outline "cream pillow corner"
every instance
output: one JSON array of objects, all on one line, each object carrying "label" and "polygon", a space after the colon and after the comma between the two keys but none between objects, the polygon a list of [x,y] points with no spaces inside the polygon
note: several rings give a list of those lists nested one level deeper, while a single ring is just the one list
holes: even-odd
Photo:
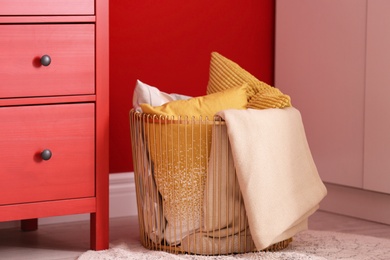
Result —
[{"label": "cream pillow corner", "polygon": [[190,98],[190,96],[183,95],[174,93],[170,94],[161,91],[157,88],[144,83],[137,79],[135,88],[133,94],[133,108],[138,111],[142,111],[140,104],[144,103],[149,104],[152,106],[159,106],[168,102],[176,100],[184,100]]}]

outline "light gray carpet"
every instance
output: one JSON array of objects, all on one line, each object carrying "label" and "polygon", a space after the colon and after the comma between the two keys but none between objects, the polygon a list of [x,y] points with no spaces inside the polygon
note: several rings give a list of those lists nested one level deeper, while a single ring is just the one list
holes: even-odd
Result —
[{"label": "light gray carpet", "polygon": [[103,260],[132,259],[143,260],[170,259],[174,260],[179,259],[206,260],[213,259],[266,259],[341,259],[365,260],[372,259],[378,260],[383,259],[390,259],[390,239],[386,239],[359,235],[332,232],[308,230],[300,233],[294,237],[293,242],[284,250],[277,252],[265,252],[241,254],[224,256],[208,256],[180,255],[176,255],[164,252],[148,250],[142,247],[139,241],[118,241],[110,245],[110,249],[102,251],[88,251],[81,255],[78,260]]}]

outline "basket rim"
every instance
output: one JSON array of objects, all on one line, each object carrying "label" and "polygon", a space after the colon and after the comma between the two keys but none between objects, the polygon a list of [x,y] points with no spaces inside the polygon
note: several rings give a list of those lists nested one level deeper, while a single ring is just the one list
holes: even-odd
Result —
[{"label": "basket rim", "polygon": [[170,115],[163,115],[151,114],[139,111],[138,111],[133,108],[133,109],[130,110],[129,115],[132,117],[136,118],[145,122],[153,123],[168,124],[188,124],[188,122],[192,122],[196,123],[205,124],[215,125],[220,124],[225,124],[225,120],[221,117],[218,115],[214,115],[212,120],[207,116],[204,117],[200,116],[198,117],[194,116],[182,115],[178,116]]}]

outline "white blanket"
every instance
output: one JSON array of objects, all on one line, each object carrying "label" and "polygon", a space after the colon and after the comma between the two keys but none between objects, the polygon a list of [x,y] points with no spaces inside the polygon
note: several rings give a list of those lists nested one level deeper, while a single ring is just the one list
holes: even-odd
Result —
[{"label": "white blanket", "polygon": [[218,113],[226,122],[235,166],[240,188],[242,193],[252,237],[258,251],[270,245],[293,236],[300,231],[307,229],[307,218],[317,210],[319,203],[325,196],[327,191],[319,176],[308,145],[300,113],[296,108],[256,110],[252,109],[242,110],[226,110]]}]

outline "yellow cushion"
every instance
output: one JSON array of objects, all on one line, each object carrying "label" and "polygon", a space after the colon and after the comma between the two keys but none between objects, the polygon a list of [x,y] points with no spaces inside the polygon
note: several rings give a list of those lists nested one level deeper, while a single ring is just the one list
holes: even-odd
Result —
[{"label": "yellow cushion", "polygon": [[185,100],[178,100],[169,102],[162,105],[154,107],[148,104],[140,104],[141,108],[144,113],[168,116],[172,116],[176,117],[180,116],[198,117],[202,116],[203,118],[207,116],[211,121],[214,115],[219,111],[230,108],[243,108],[247,105],[246,94],[247,84],[242,83],[231,88],[223,90],[223,91],[199,97],[192,98]]},{"label": "yellow cushion", "polygon": [[[231,88],[227,90],[213,94],[186,100],[172,101],[161,106],[153,107],[147,104],[142,104],[141,107],[144,113],[159,115],[157,120],[148,120],[144,128],[147,145],[152,160],[155,179],[157,188],[163,199],[163,214],[167,221],[164,237],[170,245],[180,243],[181,239],[193,232],[201,226],[202,209],[208,164],[208,156],[210,152],[213,116],[219,111],[232,108],[237,109],[245,109],[247,104],[246,91],[247,84]],[[210,119],[204,120],[206,116]],[[180,115],[180,120],[176,120]]]},{"label": "yellow cushion", "polygon": [[241,67],[236,63],[216,52],[212,52],[211,56],[209,76],[209,80],[207,88],[207,93],[209,94],[218,92],[244,83],[248,84],[247,92],[248,108],[262,109],[267,108],[281,108],[291,106],[291,101],[289,96],[284,94],[279,90],[259,80]]}]

